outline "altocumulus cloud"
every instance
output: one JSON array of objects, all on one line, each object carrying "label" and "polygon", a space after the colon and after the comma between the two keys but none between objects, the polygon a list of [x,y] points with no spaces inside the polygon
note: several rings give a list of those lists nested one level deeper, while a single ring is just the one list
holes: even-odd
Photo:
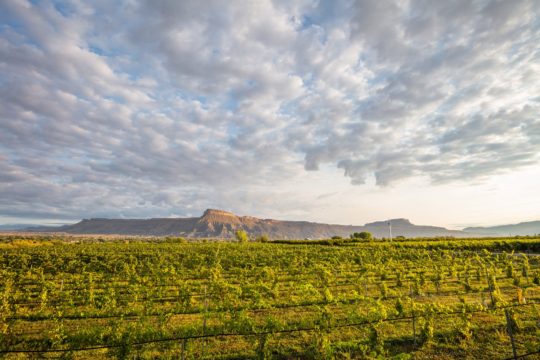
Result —
[{"label": "altocumulus cloud", "polygon": [[185,215],[212,206],[250,211],[248,204],[262,203],[278,211],[295,209],[303,194],[287,193],[288,182],[322,166],[337,166],[357,185],[373,177],[380,187],[411,177],[427,177],[434,183],[480,178],[540,161],[540,5],[537,0],[487,1],[175,1],[33,1],[5,0],[0,7],[0,216],[74,219],[83,216],[154,216]]}]

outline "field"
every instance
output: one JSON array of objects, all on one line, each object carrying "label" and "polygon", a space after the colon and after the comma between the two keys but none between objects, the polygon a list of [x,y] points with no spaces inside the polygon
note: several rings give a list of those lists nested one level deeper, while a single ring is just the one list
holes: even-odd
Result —
[{"label": "field", "polygon": [[376,358],[415,359],[485,359],[540,358],[540,255],[540,238],[498,239],[437,239],[355,242],[344,240],[299,242],[291,241],[263,243],[187,242],[182,239],[97,239],[6,235],[0,238],[0,358],[11,359],[44,358],[83,359],[129,358],[146,359],[168,358],[175,359],[327,359]]}]

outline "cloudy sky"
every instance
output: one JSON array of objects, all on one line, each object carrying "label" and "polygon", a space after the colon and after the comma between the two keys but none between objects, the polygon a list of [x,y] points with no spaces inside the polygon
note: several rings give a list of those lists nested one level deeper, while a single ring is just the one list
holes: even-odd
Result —
[{"label": "cloudy sky", "polygon": [[540,0],[475,1],[471,0],[443,1],[417,0],[375,1],[260,0],[256,1],[47,1],[0,0],[0,223],[64,223],[92,217],[162,217],[199,215],[205,208],[219,208],[253,216],[353,224],[404,216],[414,223],[447,226],[488,225],[540,219]]}]

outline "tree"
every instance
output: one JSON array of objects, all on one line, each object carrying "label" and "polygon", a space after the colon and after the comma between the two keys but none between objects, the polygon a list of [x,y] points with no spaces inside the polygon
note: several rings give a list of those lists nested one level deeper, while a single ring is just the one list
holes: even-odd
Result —
[{"label": "tree", "polygon": [[368,241],[372,239],[372,234],[368,232],[356,232],[350,235],[351,239],[356,240],[361,240]]},{"label": "tree", "polygon": [[244,230],[237,230],[235,233],[236,239],[241,243],[246,243],[249,241],[249,237],[246,231]]},{"label": "tree", "polygon": [[267,236],[269,235],[263,234],[259,236],[254,240],[257,242],[265,243],[270,241],[269,237]]}]

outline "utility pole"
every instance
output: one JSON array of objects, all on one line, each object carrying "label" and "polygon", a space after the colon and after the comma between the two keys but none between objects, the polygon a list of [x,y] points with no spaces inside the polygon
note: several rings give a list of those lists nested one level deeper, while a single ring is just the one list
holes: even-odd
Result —
[{"label": "utility pole", "polygon": [[391,240],[392,242],[392,232],[391,221],[388,221],[389,231],[390,242]]}]

